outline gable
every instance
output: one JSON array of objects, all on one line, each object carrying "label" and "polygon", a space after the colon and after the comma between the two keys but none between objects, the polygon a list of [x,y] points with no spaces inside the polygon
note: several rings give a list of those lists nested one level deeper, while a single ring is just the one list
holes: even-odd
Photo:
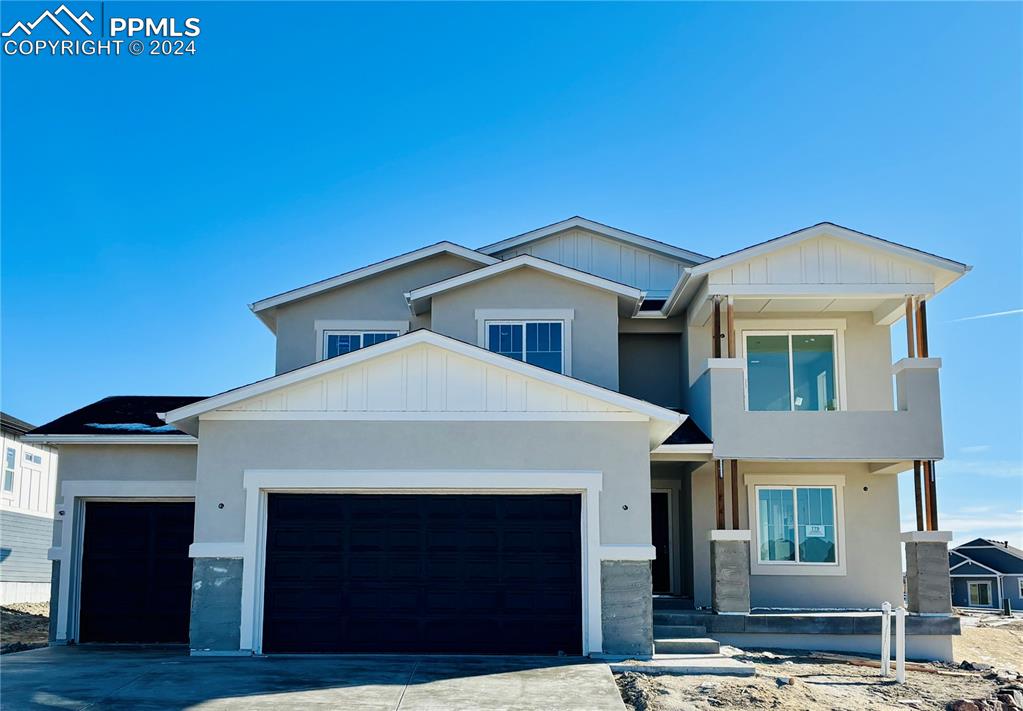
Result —
[{"label": "gable", "polygon": [[586,229],[572,228],[493,254],[503,259],[524,255],[530,255],[637,288],[646,292],[648,298],[664,298],[669,294],[687,267],[693,263],[597,234]]},{"label": "gable", "polygon": [[[976,548],[970,547],[961,552],[974,561],[1002,573],[1013,574],[1023,574],[1023,559],[996,545],[987,544]],[[973,544],[965,544],[969,546]]]},{"label": "gable", "polygon": [[997,577],[991,570],[971,562],[967,562],[950,571],[950,575],[957,577],[963,576],[978,577]]}]

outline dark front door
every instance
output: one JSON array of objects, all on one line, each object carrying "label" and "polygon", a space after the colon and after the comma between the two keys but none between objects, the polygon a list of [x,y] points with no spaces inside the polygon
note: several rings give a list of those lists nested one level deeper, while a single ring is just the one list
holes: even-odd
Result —
[{"label": "dark front door", "polygon": [[267,653],[428,653],[581,654],[581,498],[577,495],[401,495],[270,494],[268,504],[265,579],[263,650]]},{"label": "dark front door", "polygon": [[193,539],[194,503],[164,502],[86,502],[85,507],[79,622],[79,641],[109,643],[181,643],[188,643],[192,569],[188,549]]},{"label": "dark front door", "polygon": [[670,593],[671,584],[670,565],[670,534],[669,493],[656,491],[651,493],[652,542],[656,550],[656,557],[652,564],[652,582],[653,592],[666,594]]}]

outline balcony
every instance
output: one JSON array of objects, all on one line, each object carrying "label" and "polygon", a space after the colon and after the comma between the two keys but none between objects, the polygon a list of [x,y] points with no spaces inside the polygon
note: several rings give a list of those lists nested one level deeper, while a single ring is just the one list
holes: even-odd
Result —
[{"label": "balcony", "polygon": [[713,441],[713,457],[720,459],[844,460],[877,463],[879,471],[889,464],[918,460],[937,460],[943,457],[939,380],[940,358],[906,358],[892,365],[896,383],[896,408],[888,411],[748,411],[745,402],[744,361],[737,358],[712,358],[690,392],[690,414]]}]

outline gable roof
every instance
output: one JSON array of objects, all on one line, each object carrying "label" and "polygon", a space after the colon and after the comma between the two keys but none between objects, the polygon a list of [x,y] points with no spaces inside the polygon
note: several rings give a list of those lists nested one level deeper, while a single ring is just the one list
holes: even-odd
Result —
[{"label": "gable roof", "polygon": [[[233,406],[287,387],[301,384],[340,370],[372,362],[398,352],[424,345],[445,351],[558,389],[562,392],[599,402],[618,412],[629,412],[650,420],[651,443],[660,443],[685,421],[686,415],[592,384],[488,351],[482,348],[426,330],[421,329],[344,355],[322,361],[170,410],[161,416],[164,421],[188,432],[197,432],[197,420],[201,415]],[[540,418],[540,411],[508,408],[506,414]],[[472,419],[474,411],[466,410],[457,419]],[[385,414],[398,418],[395,408],[387,408]],[[343,411],[348,409],[347,405],[336,409]],[[593,410],[586,409],[586,414],[593,414]]]},{"label": "gable roof", "polygon": [[509,259],[406,292],[405,296],[413,313],[420,314],[429,309],[430,301],[433,296],[506,273],[516,269],[529,268],[582,284],[618,295],[623,310],[631,315],[637,311],[644,295],[640,289],[529,255],[521,255]]},{"label": "gable roof", "polygon": [[24,439],[29,442],[70,443],[142,443],[180,441],[195,442],[193,437],[165,423],[157,416],[158,412],[180,407],[204,399],[203,396],[110,396],[68,413],[29,432]]},{"label": "gable roof", "polygon": [[583,229],[613,239],[630,244],[677,259],[696,264],[707,261],[710,257],[640,235],[613,227],[579,216],[574,216],[567,219],[481,247],[477,251],[487,254],[494,254],[530,243],[570,229]]},{"label": "gable roof", "polygon": [[1023,550],[1012,547],[1005,543],[982,538],[977,538],[954,548],[953,552],[1000,574],[1023,574]]},{"label": "gable roof", "polygon": [[0,428],[3,432],[12,434],[16,437],[24,434],[33,429],[34,425],[28,423],[5,412],[0,412]]},{"label": "gable roof", "polygon": [[413,251],[297,288],[254,302],[248,306],[265,324],[273,330],[272,310],[278,306],[302,299],[342,286],[443,253],[451,254],[482,265],[496,264],[499,260],[493,257],[448,241],[443,241]]}]

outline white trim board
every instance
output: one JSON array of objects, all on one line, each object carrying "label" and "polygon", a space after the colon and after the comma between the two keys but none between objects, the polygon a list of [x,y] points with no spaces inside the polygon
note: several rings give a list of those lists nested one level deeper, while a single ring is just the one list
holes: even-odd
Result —
[{"label": "white trim board", "polygon": [[89,500],[112,501],[194,501],[196,486],[195,481],[136,481],[78,480],[64,482],[61,487],[61,502],[57,506],[57,520],[62,521],[61,546],[49,549],[48,558],[61,562],[58,589],[58,602],[55,640],[59,643],[66,643],[69,638],[77,640],[82,548],[84,530],[85,504]]},{"label": "white trim board", "polygon": [[482,471],[326,470],[245,470],[243,480],[246,496],[240,638],[240,648],[259,654],[262,648],[263,590],[267,504],[267,494],[274,492],[372,493],[489,493],[578,493],[582,495],[581,531],[582,545],[582,626],[583,630],[582,649],[584,655],[602,652],[601,590],[600,573],[602,554],[600,535],[599,495],[602,487],[602,473],[594,471],[542,471],[486,470]]},{"label": "white trim board", "polygon": [[529,255],[521,255],[507,260],[409,291],[405,297],[413,314],[421,314],[428,310],[430,302],[433,296],[521,268],[530,268],[595,288],[616,294],[629,305],[632,313],[636,312],[644,296],[644,291],[636,288]]},{"label": "white trim board", "polygon": [[500,261],[493,257],[448,241],[443,241],[351,271],[301,287],[259,300],[248,306],[273,332],[275,328],[275,319],[265,313],[270,309],[363,279],[443,253],[448,253],[484,265],[494,264]]}]

